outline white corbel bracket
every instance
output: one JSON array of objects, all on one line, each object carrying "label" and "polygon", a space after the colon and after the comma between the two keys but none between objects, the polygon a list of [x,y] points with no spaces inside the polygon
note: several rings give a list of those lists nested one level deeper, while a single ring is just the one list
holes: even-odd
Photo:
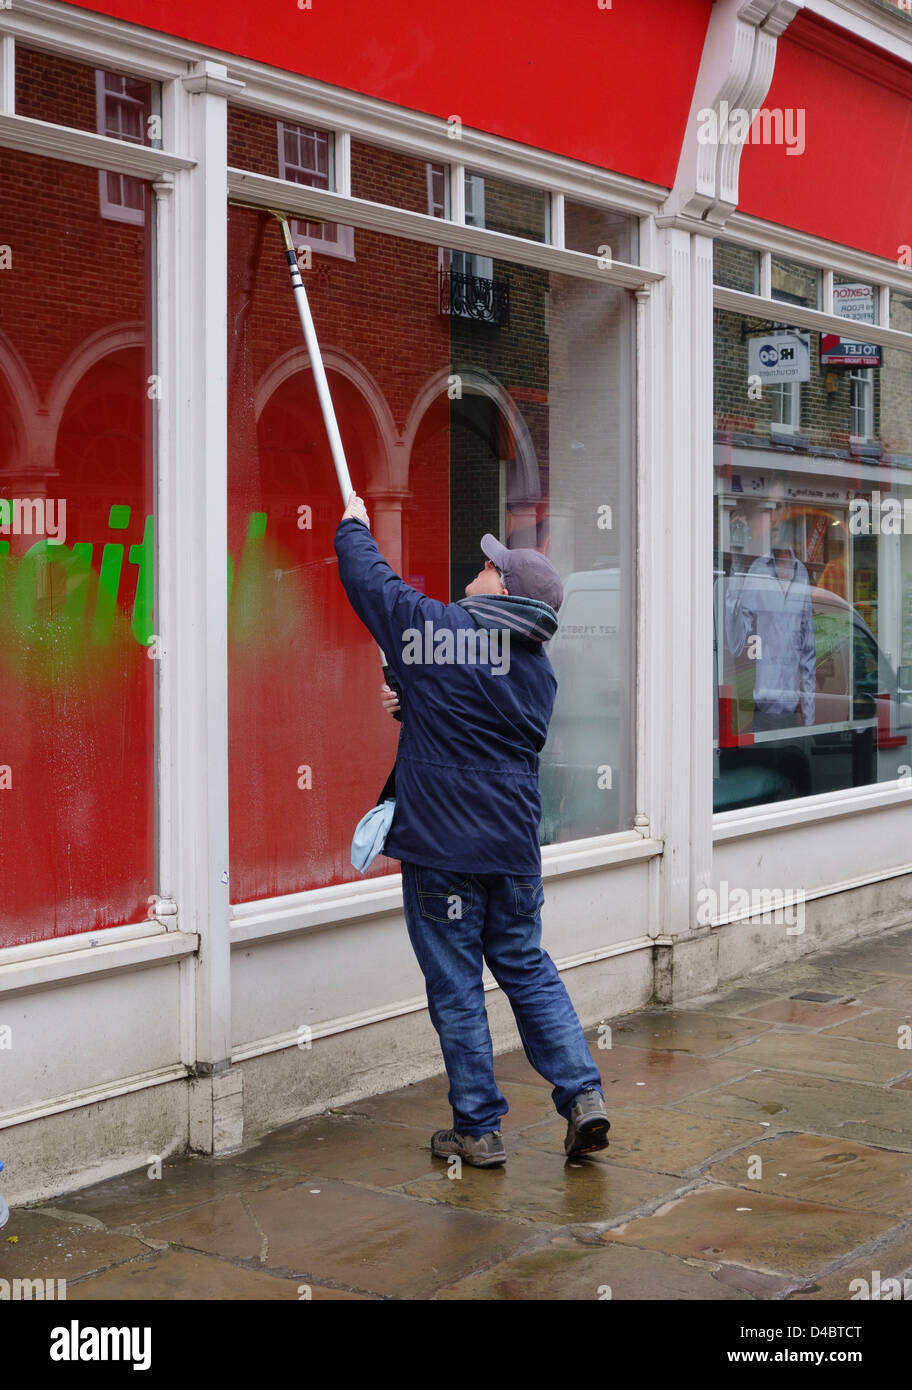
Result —
[{"label": "white corbel bracket", "polygon": [[[711,15],[684,138],[675,183],[660,216],[664,219],[696,220],[722,226],[737,205],[741,153],[748,134],[749,122],[729,128],[730,112],[759,110],[772,82],[778,38],[804,5],[806,0],[718,0]],[[720,139],[705,138],[714,123]]]},{"label": "white corbel bracket", "polygon": [[193,94],[201,93],[229,98],[236,96],[245,89],[245,83],[228,77],[227,67],[223,64],[208,60],[200,60],[191,72],[181,78],[181,83],[187,92]]},{"label": "white corbel bracket", "polygon": [[175,182],[173,173],[165,171],[152,184],[153,191],[159,199],[170,198],[174,192]]}]

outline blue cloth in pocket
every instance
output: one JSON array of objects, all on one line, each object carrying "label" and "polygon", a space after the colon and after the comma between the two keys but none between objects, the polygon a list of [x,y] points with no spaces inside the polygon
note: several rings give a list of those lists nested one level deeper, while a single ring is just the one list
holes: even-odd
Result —
[{"label": "blue cloth in pocket", "polygon": [[362,873],[366,872],[377,855],[382,852],[393,817],[396,805],[395,798],[389,798],[382,801],[363,816],[356,826],[351,847],[351,861],[354,867]]}]

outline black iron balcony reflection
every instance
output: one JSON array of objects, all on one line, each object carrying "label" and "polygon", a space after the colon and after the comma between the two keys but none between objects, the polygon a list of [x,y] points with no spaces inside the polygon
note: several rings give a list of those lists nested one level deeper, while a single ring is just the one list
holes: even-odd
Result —
[{"label": "black iron balcony reflection", "polygon": [[502,326],[509,324],[510,298],[508,281],[453,271],[442,268],[439,272],[439,312]]}]

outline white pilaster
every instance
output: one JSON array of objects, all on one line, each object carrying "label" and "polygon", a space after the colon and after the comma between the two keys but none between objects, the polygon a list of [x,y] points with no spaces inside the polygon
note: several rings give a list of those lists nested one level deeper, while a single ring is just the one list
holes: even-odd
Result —
[{"label": "white pilaster", "polygon": [[[227,97],[243,85],[229,81],[224,65],[202,60],[190,74],[171,84],[164,105],[196,168],[176,174],[172,193],[159,188],[159,273],[163,276],[159,352],[164,404],[160,441],[161,473],[158,527],[162,653],[162,705],[172,711],[162,719],[162,888],[178,901],[180,930],[199,933],[200,949],[185,996],[193,1006],[194,1025],[185,1035],[189,1063],[204,1081],[230,1068],[231,1038],[229,908],[227,661]],[[198,1120],[201,1099],[197,1093],[197,1130],[218,1148],[240,1140],[240,1134],[216,1114],[221,1091],[206,1091],[213,1108],[211,1123]]]},{"label": "white pilaster", "polygon": [[664,936],[686,933],[691,923],[691,869],[693,728],[690,704],[694,686],[694,534],[698,520],[694,511],[694,419],[691,237],[688,232],[671,227],[661,230],[656,245],[666,277],[663,288],[665,333],[661,343],[662,361],[654,387],[663,395],[664,444],[654,461],[662,495],[661,518],[665,573],[653,589],[651,608],[644,617],[661,633],[657,674],[661,713],[654,704],[653,744],[662,748],[659,810],[660,824],[651,828],[664,842],[659,919]]},{"label": "white pilaster", "polygon": [[713,301],[713,238],[696,234],[691,238],[692,346],[692,450],[690,500],[692,577],[689,585],[692,608],[691,700],[690,889],[694,925],[700,890],[710,885],[713,863],[713,704],[715,697],[713,657],[713,601],[714,559],[713,538],[714,470],[713,424],[714,418],[713,346],[714,326]]}]

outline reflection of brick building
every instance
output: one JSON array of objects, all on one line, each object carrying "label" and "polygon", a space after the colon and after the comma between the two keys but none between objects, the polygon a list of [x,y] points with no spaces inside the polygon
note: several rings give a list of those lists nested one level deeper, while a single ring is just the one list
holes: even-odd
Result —
[{"label": "reflection of brick building", "polygon": [[[788,442],[782,429],[776,430],[778,400],[775,391],[766,384],[758,400],[748,395],[749,337],[775,331],[775,320],[751,321],[734,314],[718,313],[716,319],[714,368],[716,429],[741,434],[762,435],[773,448],[777,441],[792,454],[801,439],[838,457],[854,458],[877,451],[875,442],[881,438],[881,371],[872,371],[871,440],[852,439],[852,409],[853,391],[849,367],[828,367],[821,364],[820,333],[807,332],[810,347],[810,380],[800,386],[800,413]],[[717,241],[714,262],[717,282],[748,293],[756,293],[751,256],[736,247]],[[783,321],[787,320],[789,299],[817,307],[815,274],[798,267],[776,277],[779,291],[783,296]],[[847,324],[846,337],[860,338],[865,330]]]},{"label": "reflection of brick building", "polygon": [[[146,390],[152,362],[147,320],[151,279],[150,240],[141,222],[103,215],[98,170],[2,149],[3,222],[0,241],[10,246],[11,263],[0,278],[0,497],[64,499],[66,506],[66,545],[55,549],[31,533],[0,540],[0,726],[14,778],[2,804],[17,832],[0,831],[0,875],[5,920],[15,942],[46,934],[51,920],[58,935],[142,918],[153,886],[153,666],[142,647],[151,631],[151,429],[152,405]],[[98,118],[98,80],[95,68],[19,46],[16,56],[17,105],[21,115],[95,131]],[[53,906],[59,882],[78,883],[79,894]],[[147,198],[143,184],[133,179],[134,202]],[[96,912],[82,909],[84,900],[105,905]]]}]

